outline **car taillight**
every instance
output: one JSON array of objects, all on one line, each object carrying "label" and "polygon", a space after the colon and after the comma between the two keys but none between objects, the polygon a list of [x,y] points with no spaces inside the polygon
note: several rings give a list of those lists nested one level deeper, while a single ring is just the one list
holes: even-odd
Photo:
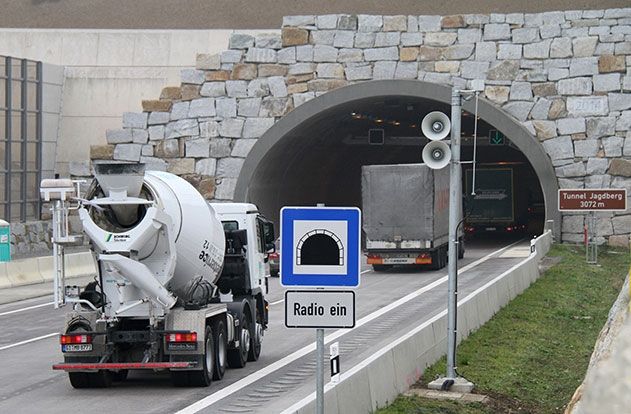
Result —
[{"label": "car taillight", "polygon": [[86,334],[61,334],[60,337],[60,344],[64,345],[69,344],[87,344],[92,343],[92,335]]},{"label": "car taillight", "polygon": [[197,342],[197,334],[196,332],[192,332],[190,333],[183,333],[167,334],[166,337],[166,341],[169,342],[175,343],[186,342]]},{"label": "car taillight", "polygon": [[418,264],[432,264],[432,260],[431,255],[426,253],[422,253],[415,259],[415,263]]},{"label": "car taillight", "polygon": [[275,252],[269,254],[269,258],[272,259],[277,260],[279,258],[279,254]]}]

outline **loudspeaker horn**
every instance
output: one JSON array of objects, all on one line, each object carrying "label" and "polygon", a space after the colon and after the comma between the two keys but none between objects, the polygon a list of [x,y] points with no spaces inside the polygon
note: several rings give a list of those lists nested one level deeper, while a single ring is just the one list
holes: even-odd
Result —
[{"label": "loudspeaker horn", "polygon": [[432,111],[423,118],[421,125],[421,129],[424,135],[429,139],[433,141],[440,140],[448,136],[450,132],[451,126],[449,117],[445,114],[439,111]]},{"label": "loudspeaker horn", "polygon": [[448,165],[451,159],[451,151],[449,147],[445,142],[439,141],[435,141],[429,143],[424,146],[422,153],[422,157],[423,161],[429,168],[434,169],[441,169]]}]

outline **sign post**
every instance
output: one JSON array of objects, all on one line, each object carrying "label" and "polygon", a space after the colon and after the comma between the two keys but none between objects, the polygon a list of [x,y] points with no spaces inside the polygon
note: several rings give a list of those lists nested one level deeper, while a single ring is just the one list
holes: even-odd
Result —
[{"label": "sign post", "polygon": [[597,259],[598,249],[596,241],[597,234],[596,231],[596,212],[601,212],[624,211],[627,209],[627,194],[626,189],[560,189],[558,195],[558,207],[560,212],[588,212],[585,234],[586,254],[586,262],[589,264],[597,264]]},{"label": "sign post", "polygon": [[[282,207],[281,212],[281,245],[283,249],[280,265],[281,285],[287,287],[313,288],[309,290],[288,290],[285,294],[285,325],[289,328],[316,328],[316,414],[324,414],[324,328],[351,328],[355,326],[355,296],[353,291],[327,290],[327,288],[357,288],[360,282],[360,235],[361,211],[357,208],[325,207],[319,203],[318,207]],[[339,368],[339,352],[336,364]]]}]

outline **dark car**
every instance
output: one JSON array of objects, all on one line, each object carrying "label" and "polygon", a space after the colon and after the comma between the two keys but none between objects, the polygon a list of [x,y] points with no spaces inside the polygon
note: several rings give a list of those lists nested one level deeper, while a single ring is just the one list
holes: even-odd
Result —
[{"label": "dark car", "polygon": [[279,277],[280,255],[280,243],[278,238],[275,243],[275,252],[269,253],[268,256],[268,261],[270,272],[271,277]]}]

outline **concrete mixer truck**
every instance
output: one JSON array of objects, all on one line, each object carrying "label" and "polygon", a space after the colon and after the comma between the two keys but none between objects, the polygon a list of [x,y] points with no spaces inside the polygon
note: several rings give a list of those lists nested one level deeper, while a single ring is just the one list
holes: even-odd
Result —
[{"label": "concrete mixer truck", "polygon": [[[268,323],[268,304],[265,299],[265,262],[268,251],[273,249],[274,226],[258,212],[255,205],[244,203],[209,204],[195,188],[182,178],[166,172],[144,171],[143,164],[96,164],[95,177],[84,198],[79,198],[70,180],[42,180],[41,191],[43,199],[52,204],[56,304],[70,304],[74,307],[66,316],[60,340],[64,362],[54,365],[52,369],[68,371],[70,382],[74,388],[107,387],[114,381],[123,381],[130,370],[168,370],[175,386],[205,386],[223,377],[226,367],[240,367],[259,358],[264,331]],[[96,261],[98,273],[94,281],[83,287],[66,286],[63,274],[63,249],[65,244],[76,239],[67,234],[68,210],[76,208]]]}]

